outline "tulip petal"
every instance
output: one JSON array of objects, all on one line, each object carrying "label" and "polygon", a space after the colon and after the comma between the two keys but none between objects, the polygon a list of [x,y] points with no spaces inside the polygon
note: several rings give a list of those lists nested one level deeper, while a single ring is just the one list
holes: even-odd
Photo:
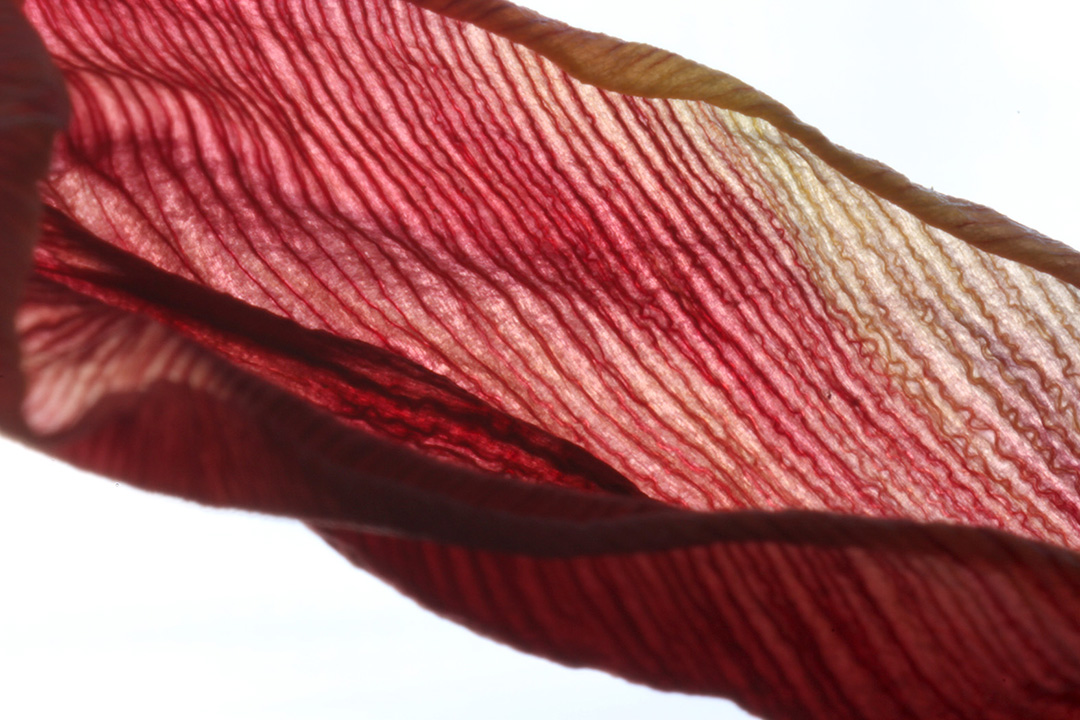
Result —
[{"label": "tulip petal", "polygon": [[12,322],[25,280],[31,268],[31,253],[36,236],[40,204],[35,183],[45,175],[53,136],[65,123],[66,106],[62,82],[41,43],[13,3],[0,2],[0,93],[0,248],[3,260],[0,264],[0,431],[18,435],[25,425],[19,408],[23,392],[17,343]]},{"label": "tulip petal", "polygon": [[1080,445],[1077,437],[1080,255],[985,208],[924,190],[886,167],[837,147],[774,101],[731,78],[661,51],[571,29],[497,0],[232,3],[38,0],[25,8],[65,78],[74,110],[42,194],[46,208],[31,279],[16,316],[26,390],[20,418],[31,443],[86,468],[201,502],[302,518],[345,555],[439,612],[532,653],[602,668],[657,687],[726,695],[771,718],[1070,718],[1080,705],[1077,613]]}]

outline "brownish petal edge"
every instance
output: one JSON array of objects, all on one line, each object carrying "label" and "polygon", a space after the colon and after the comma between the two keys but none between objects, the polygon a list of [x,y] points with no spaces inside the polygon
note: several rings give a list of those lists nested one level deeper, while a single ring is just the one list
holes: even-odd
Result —
[{"label": "brownish petal edge", "polygon": [[415,5],[476,26],[524,46],[551,60],[579,81],[610,91],[642,97],[699,101],[766,121],[803,144],[824,162],[858,185],[906,210],[925,223],[946,232],[979,249],[1021,263],[1080,288],[1080,253],[987,207],[927,189],[884,164],[833,144],[820,130],[799,120],[787,107],[736,78],[664,50],[642,43],[625,41],[601,34],[577,29],[503,0],[408,0]]},{"label": "brownish petal edge", "polygon": [[32,251],[38,235],[40,203],[36,187],[47,171],[53,137],[67,122],[67,101],[62,79],[37,34],[22,15],[19,2],[0,0],[0,432],[15,437],[26,437],[28,432],[20,411],[24,387],[14,326],[14,317],[32,262]]}]

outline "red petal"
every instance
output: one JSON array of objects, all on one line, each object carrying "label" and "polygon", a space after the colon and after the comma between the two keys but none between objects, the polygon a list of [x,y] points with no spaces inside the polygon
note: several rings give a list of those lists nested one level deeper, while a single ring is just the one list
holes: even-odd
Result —
[{"label": "red petal", "polygon": [[0,430],[16,434],[25,427],[18,406],[23,390],[18,358],[18,349],[12,321],[24,282],[31,265],[31,252],[36,236],[40,204],[34,184],[45,175],[53,135],[64,123],[66,112],[62,83],[44,48],[13,3],[3,0],[0,4],[0,250],[2,254],[0,265]]},{"label": "red petal", "polygon": [[75,110],[45,190],[48,211],[32,284],[18,315],[28,393],[22,409],[39,446],[86,467],[195,500],[304,518],[345,554],[441,612],[532,652],[600,667],[656,686],[732,696],[773,718],[1066,717],[1076,712],[1079,664],[1072,598],[1077,585],[1077,382],[1078,255],[990,211],[926,191],[880,165],[837,148],[776,103],[732,79],[661,52],[568,29],[499,2],[115,3],[42,0],[27,8],[67,79]]}]

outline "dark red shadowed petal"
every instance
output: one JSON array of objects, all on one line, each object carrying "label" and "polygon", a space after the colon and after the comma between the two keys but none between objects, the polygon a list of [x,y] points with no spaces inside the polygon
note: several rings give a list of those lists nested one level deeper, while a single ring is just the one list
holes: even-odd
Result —
[{"label": "dark red shadowed petal", "polygon": [[202,502],[303,518],[345,555],[439,612],[513,645],[572,664],[590,664],[657,687],[731,696],[753,711],[777,718],[1071,718],[1079,707],[1077,441],[1078,255],[984,208],[931,193],[876,163],[839,149],[776,103],[731,78],[659,51],[572,30],[500,2],[108,2],[41,0],[26,7],[68,83],[74,117],[52,163],[33,275],[16,317],[27,391],[21,413],[37,446],[86,468]]},{"label": "dark red shadowed petal", "polygon": [[18,359],[18,346],[11,320],[18,304],[23,284],[31,266],[31,253],[36,237],[40,204],[35,185],[46,173],[53,135],[63,126],[66,115],[66,104],[61,80],[40,41],[12,2],[5,0],[0,3],[0,153],[0,306],[0,430],[18,435],[24,426],[19,407],[23,386]]}]

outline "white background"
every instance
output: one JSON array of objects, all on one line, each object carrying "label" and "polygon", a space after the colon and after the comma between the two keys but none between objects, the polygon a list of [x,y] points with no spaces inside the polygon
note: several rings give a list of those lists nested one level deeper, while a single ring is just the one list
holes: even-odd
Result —
[{"label": "white background", "polygon": [[[513,652],[432,616],[350,566],[299,525],[232,512],[211,511],[87,476],[0,440],[0,716],[14,718],[305,718],[434,719],[557,718],[748,718],[726,701],[653,692],[593,671],[570,670]],[[1080,241],[1076,216],[1080,157],[1074,136],[1080,102],[1075,18],[1060,15],[1066,4],[1052,0],[894,3],[848,0],[730,2],[590,0],[536,0],[530,7],[572,24],[666,47],[742,78],[775,97],[841,144],[891,164],[920,183],[989,205],[1064,242]]]}]

